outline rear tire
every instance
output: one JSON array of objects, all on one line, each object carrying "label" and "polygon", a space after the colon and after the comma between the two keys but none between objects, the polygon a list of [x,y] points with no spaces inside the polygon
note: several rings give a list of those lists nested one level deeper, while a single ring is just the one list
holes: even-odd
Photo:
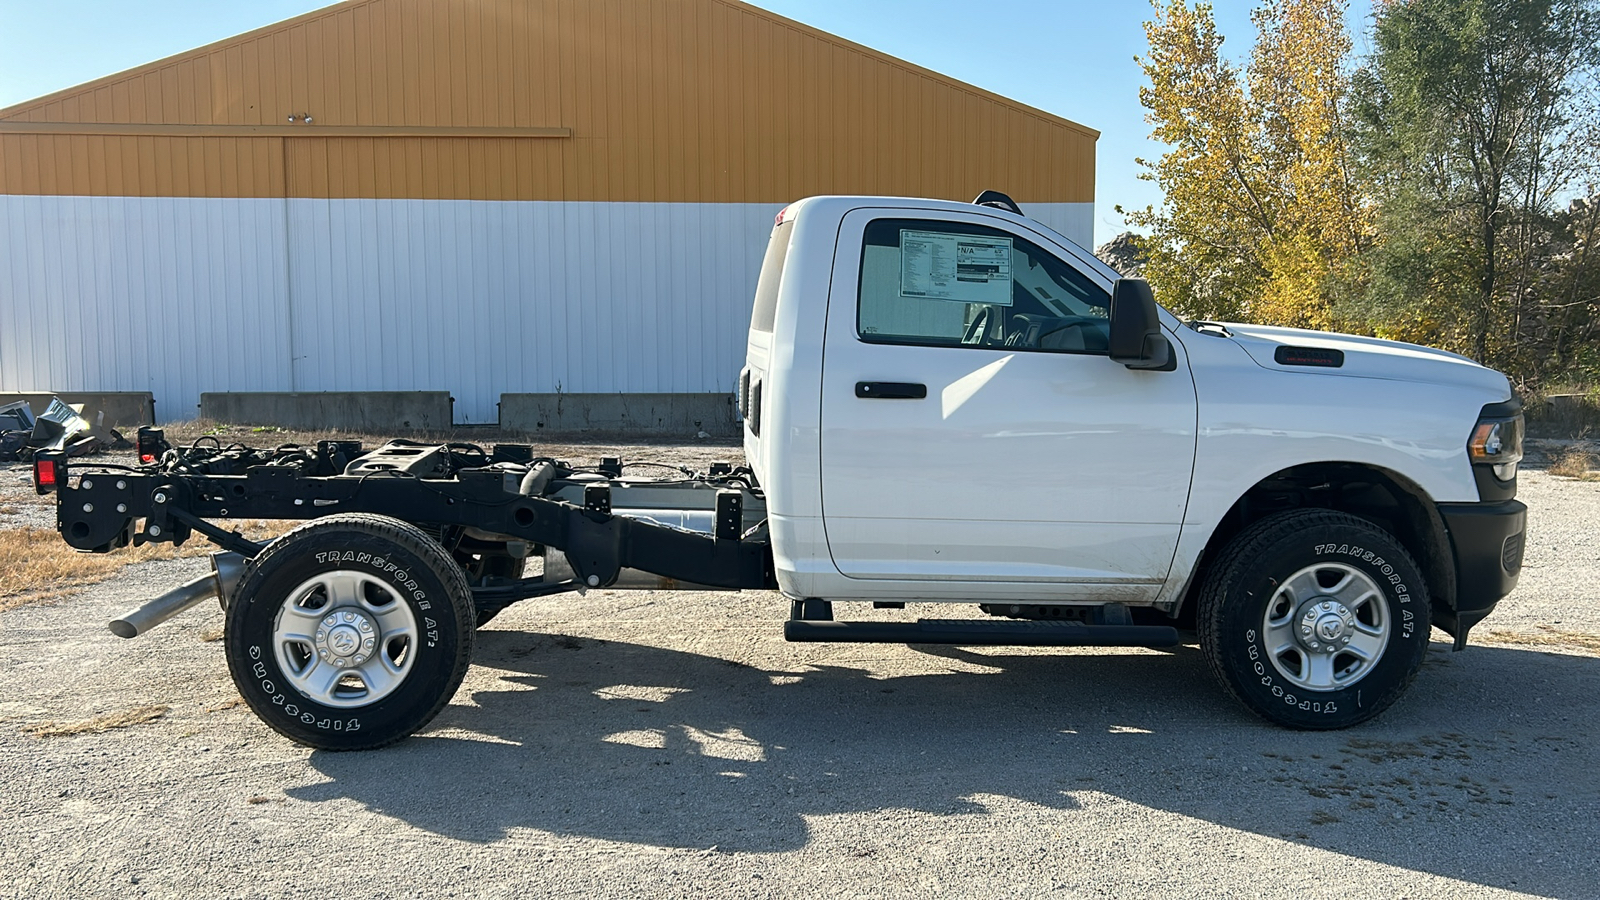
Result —
[{"label": "rear tire", "polygon": [[306,523],[275,540],[248,566],[226,616],[225,641],[229,670],[243,699],[266,725],[295,742],[325,750],[370,750],[396,742],[425,726],[447,704],[465,677],[474,642],[472,599],[461,569],[439,543],[414,526],[385,516],[342,513]]},{"label": "rear tire", "polygon": [[1197,612],[1201,649],[1220,684],[1240,702],[1269,721],[1295,729],[1322,730],[1349,727],[1378,715],[1400,697],[1420,669],[1429,642],[1429,591],[1417,565],[1397,539],[1371,522],[1345,513],[1322,510],[1295,510],[1270,516],[1245,529],[1221,554],[1202,587]]}]

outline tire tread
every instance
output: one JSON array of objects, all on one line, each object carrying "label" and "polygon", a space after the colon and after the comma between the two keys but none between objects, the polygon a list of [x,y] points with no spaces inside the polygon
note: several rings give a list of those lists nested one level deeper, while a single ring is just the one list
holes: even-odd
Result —
[{"label": "tire tread", "polygon": [[[301,544],[323,531],[353,530],[388,540],[425,561],[445,584],[457,626],[456,656],[447,681],[448,689],[443,691],[422,720],[424,727],[448,704],[461,684],[470,665],[474,643],[476,614],[464,570],[437,541],[415,526],[398,519],[370,513],[340,513],[311,520],[283,534],[247,564],[239,583],[241,587],[249,582],[252,575],[277,557],[302,550]],[[395,744],[409,736],[413,731],[363,743],[318,748],[336,752],[377,749]],[[304,735],[286,729],[273,717],[255,709],[258,718],[275,731],[296,743],[309,744]],[[240,692],[248,704],[249,692]]]},{"label": "tire tread", "polygon": [[[1300,532],[1311,529],[1353,529],[1381,537],[1393,545],[1407,564],[1420,574],[1421,568],[1397,537],[1371,521],[1352,514],[1327,509],[1296,509],[1273,514],[1250,525],[1232,540],[1218,559],[1202,587],[1197,606],[1197,627],[1202,654],[1216,680],[1236,701],[1262,718],[1274,723],[1299,730],[1335,730],[1358,724],[1383,712],[1405,692],[1420,671],[1425,651],[1407,671],[1372,703],[1364,714],[1325,725],[1275,718],[1258,709],[1236,686],[1222,653],[1223,624],[1228,586],[1238,583],[1253,562],[1276,544],[1291,540]],[[1427,595],[1425,582],[1413,589]],[[1419,627],[1427,629],[1429,625],[1425,614]]]}]

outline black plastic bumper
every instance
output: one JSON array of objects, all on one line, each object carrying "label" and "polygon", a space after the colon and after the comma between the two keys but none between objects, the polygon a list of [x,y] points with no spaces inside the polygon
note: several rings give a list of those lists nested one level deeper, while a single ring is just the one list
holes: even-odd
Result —
[{"label": "black plastic bumper", "polygon": [[1433,622],[1454,636],[1456,649],[1464,648],[1468,631],[1491,612],[1500,600],[1515,587],[1520,573],[1525,543],[1527,507],[1518,500],[1494,503],[1442,504],[1437,506],[1448,532],[1454,553],[1456,572],[1456,592],[1454,608],[1435,608]]}]

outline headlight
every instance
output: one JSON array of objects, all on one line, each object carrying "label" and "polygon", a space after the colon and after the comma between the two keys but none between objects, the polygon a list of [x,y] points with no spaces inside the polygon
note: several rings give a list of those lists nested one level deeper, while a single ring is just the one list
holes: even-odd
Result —
[{"label": "headlight", "polygon": [[1474,465],[1492,465],[1495,477],[1502,481],[1507,481],[1516,476],[1517,465],[1523,457],[1523,442],[1524,420],[1520,414],[1514,417],[1482,420],[1475,426],[1468,444],[1470,460]]}]

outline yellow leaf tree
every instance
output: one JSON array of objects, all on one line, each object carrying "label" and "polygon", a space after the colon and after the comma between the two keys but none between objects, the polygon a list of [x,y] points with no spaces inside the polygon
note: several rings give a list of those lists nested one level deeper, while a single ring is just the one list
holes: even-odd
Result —
[{"label": "yellow leaf tree", "polygon": [[1209,4],[1155,0],[1153,19],[1145,24],[1150,53],[1137,59],[1151,83],[1139,92],[1155,137],[1170,148],[1157,162],[1140,161],[1166,196],[1161,207],[1127,212],[1129,222],[1150,232],[1142,241],[1149,258],[1145,271],[1162,302],[1186,315],[1315,328],[1332,327],[1334,275],[1361,246],[1370,224],[1350,180],[1342,117],[1348,83],[1346,64],[1351,44],[1344,26],[1345,0],[1269,0],[1252,13],[1259,34],[1246,69],[1240,72],[1221,52],[1222,42]]}]

